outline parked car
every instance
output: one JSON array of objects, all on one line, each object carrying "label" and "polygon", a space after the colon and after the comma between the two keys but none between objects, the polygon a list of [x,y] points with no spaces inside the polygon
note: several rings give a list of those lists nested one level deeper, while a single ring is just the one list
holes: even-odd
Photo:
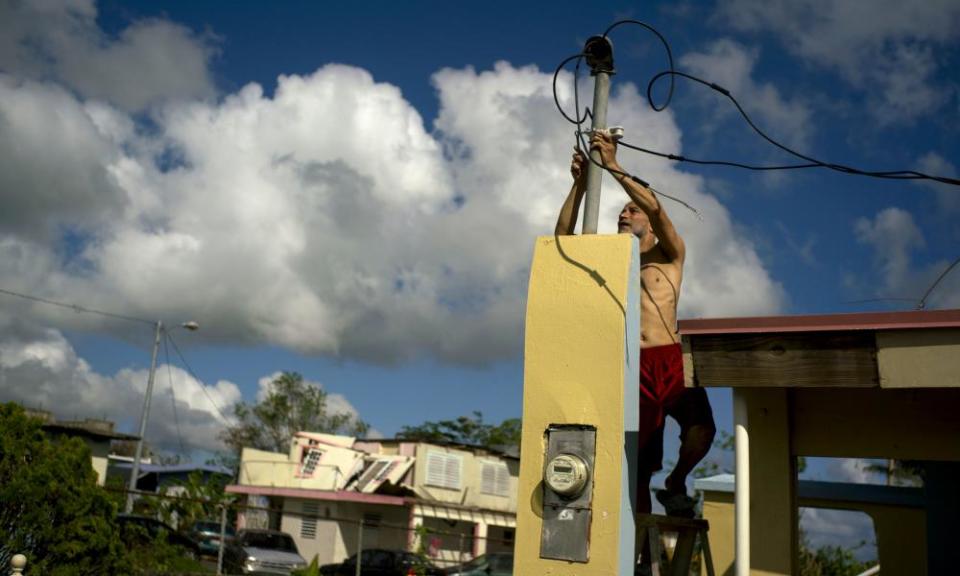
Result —
[{"label": "parked car", "polygon": [[[425,576],[444,576],[444,571],[424,560],[419,556],[411,552],[395,550],[375,549],[367,549],[360,552],[360,576],[412,576],[422,572]],[[340,564],[330,564],[319,567],[322,576],[352,576],[356,575],[357,559],[356,553]]]},{"label": "parked car", "polygon": [[[194,523],[189,532],[189,536],[197,542],[201,554],[216,556],[219,554],[221,535],[221,525],[219,521],[213,520],[205,520]],[[232,539],[236,536],[236,532],[230,525],[224,527],[223,537],[228,541]]]},{"label": "parked car", "polygon": [[167,524],[155,518],[146,516],[129,514],[119,514],[116,518],[120,533],[120,538],[129,546],[146,544],[159,538],[163,539],[168,543],[183,549],[185,558],[198,559],[200,555],[199,545],[190,537],[180,533]]},{"label": "parked car", "polygon": [[445,572],[446,576],[512,576],[513,572],[513,554],[507,553],[492,553],[478,556],[467,563],[452,567],[448,567]]},{"label": "parked car", "polygon": [[224,569],[228,574],[289,575],[292,570],[307,567],[307,562],[300,554],[292,537],[284,532],[273,530],[254,530],[240,530],[233,539],[228,541],[224,549]]}]

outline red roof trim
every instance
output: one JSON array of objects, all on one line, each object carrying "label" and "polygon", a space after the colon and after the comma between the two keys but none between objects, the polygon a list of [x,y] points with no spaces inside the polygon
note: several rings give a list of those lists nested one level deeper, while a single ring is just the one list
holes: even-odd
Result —
[{"label": "red roof trim", "polygon": [[407,499],[403,497],[375,494],[367,494],[349,491],[326,491],[310,489],[282,488],[244,485],[230,485],[224,490],[228,493],[286,497],[319,500],[353,502],[402,506],[407,503]]},{"label": "red roof trim", "polygon": [[686,335],[726,334],[745,333],[767,333],[866,330],[900,330],[909,329],[960,328],[960,309],[946,310],[835,314],[821,315],[754,317],[680,320],[679,325],[680,333]]}]

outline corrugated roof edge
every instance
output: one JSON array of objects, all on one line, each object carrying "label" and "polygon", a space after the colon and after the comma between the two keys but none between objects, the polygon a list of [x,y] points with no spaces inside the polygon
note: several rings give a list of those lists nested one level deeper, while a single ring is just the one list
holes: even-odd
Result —
[{"label": "corrugated roof edge", "polygon": [[806,315],[697,319],[679,320],[679,330],[682,335],[757,333],[812,332],[862,330],[894,330],[948,328],[960,328],[960,309],[945,310],[857,313],[848,313],[817,315]]}]

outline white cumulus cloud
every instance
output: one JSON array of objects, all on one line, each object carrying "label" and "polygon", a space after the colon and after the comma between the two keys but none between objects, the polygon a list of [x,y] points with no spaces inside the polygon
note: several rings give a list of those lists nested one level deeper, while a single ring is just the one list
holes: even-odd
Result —
[{"label": "white cumulus cloud", "polygon": [[[40,94],[46,97],[45,110],[9,138],[54,132],[67,122],[88,145],[69,148],[39,141],[94,177],[70,179],[66,172],[47,202],[0,224],[0,271],[15,290],[146,318],[195,319],[205,327],[200,337],[222,342],[269,343],[305,351],[386,363],[423,355],[472,364],[517,356],[533,237],[548,233],[569,184],[570,130],[553,110],[549,74],[500,62],[492,71],[442,69],[433,78],[442,105],[432,133],[395,86],[377,82],[365,70],[341,65],[325,66],[309,76],[283,76],[271,98],[253,83],[219,101],[170,102],[156,116],[157,130],[145,133],[120,109],[80,100],[54,86],[8,81],[1,109]],[[767,272],[750,241],[736,232],[731,215],[700,179],[648,158],[629,158],[624,163],[660,189],[696,205],[706,217],[702,223],[677,204],[668,208],[690,247],[681,313],[689,317],[775,312],[782,307],[783,291]],[[681,135],[671,115],[649,112],[632,84],[617,88],[610,102],[611,117],[656,148],[681,150]],[[5,201],[30,206],[50,171],[23,161],[9,166],[8,179],[26,184],[4,188]],[[121,330],[108,320],[34,307],[48,321],[80,329]],[[602,203],[601,232],[613,232],[617,214],[626,196],[610,181]],[[79,209],[56,211],[60,203]]]},{"label": "white cumulus cloud", "polygon": [[76,0],[0,2],[0,71],[22,78],[56,82],[88,99],[104,100],[125,110],[137,111],[170,99],[208,97],[216,94],[208,65],[216,50],[213,38],[195,34],[187,28],[167,20],[153,19],[134,22],[115,37],[102,31],[97,24],[97,10],[94,0]]},{"label": "white cumulus cloud", "polygon": [[[802,151],[807,148],[810,140],[811,112],[808,105],[796,98],[788,99],[771,83],[757,83],[752,76],[760,55],[758,49],[752,49],[729,39],[721,39],[712,43],[702,52],[692,52],[683,56],[680,61],[683,68],[707,81],[715,83],[730,91],[740,101],[747,104],[747,112],[766,133],[792,147]],[[737,113],[733,106],[727,106],[725,102],[717,108],[718,117],[726,118]],[[717,95],[708,91],[699,91],[712,103],[717,102]]]},{"label": "white cumulus cloud", "polygon": [[926,244],[925,238],[910,212],[896,207],[889,207],[878,212],[874,218],[861,217],[854,223],[854,232],[858,241],[872,247],[881,282],[873,295],[880,298],[915,298],[917,306],[925,296],[924,307],[929,309],[952,308],[960,306],[960,275],[956,274],[957,261],[941,259],[925,265],[915,263],[915,253]]},{"label": "white cumulus cloud", "polygon": [[[148,383],[148,370],[123,368],[113,375],[99,373],[80,357],[61,332],[53,329],[40,329],[17,320],[2,319],[0,326],[0,400],[20,402],[24,407],[49,411],[59,420],[100,418],[115,422],[118,429],[136,434]],[[241,399],[240,391],[234,383],[225,380],[206,386],[180,368],[160,363],[156,370],[151,410],[145,438],[153,448],[168,452],[180,452],[181,445],[187,450],[215,451],[224,449],[217,437],[234,403]]]},{"label": "white cumulus cloud", "polygon": [[879,0],[868,2],[852,0],[732,0],[720,3],[718,12],[722,20],[740,30],[769,34],[780,41],[787,50],[801,57],[809,64],[835,71],[850,85],[862,91],[870,108],[879,122],[887,124],[909,122],[916,118],[933,114],[956,95],[956,88],[940,76],[946,64],[942,55],[944,48],[956,46],[960,37],[956,32],[960,26],[960,4],[952,0],[928,0],[920,2],[904,2],[897,0]]}]

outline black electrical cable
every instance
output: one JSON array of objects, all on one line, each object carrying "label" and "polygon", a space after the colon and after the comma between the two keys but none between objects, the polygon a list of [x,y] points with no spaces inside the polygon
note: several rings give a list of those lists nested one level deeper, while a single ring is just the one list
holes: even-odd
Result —
[{"label": "black electrical cable", "polygon": [[[553,78],[553,95],[555,103],[562,116],[569,122],[578,126],[586,119],[586,113],[582,119],[579,117],[579,106],[576,111],[577,119],[575,120],[569,117],[563,109],[559,101],[557,90],[557,79],[560,72],[569,62],[575,59],[583,59],[587,55],[580,53],[565,59],[556,69]],[[576,90],[577,90],[576,81],[574,83],[575,97],[575,101],[578,101]],[[579,69],[579,60],[577,66]]]},{"label": "black electrical cable", "polygon": [[958,257],[943,271],[928,289],[920,300],[917,306],[918,310],[924,309],[926,305],[926,300],[934,290],[953,268],[960,264],[960,257]]},{"label": "black electrical cable", "polygon": [[[649,183],[642,179],[626,172],[609,167],[605,163],[596,161],[588,152],[585,156],[592,163],[616,176],[617,175],[623,176],[650,190],[655,195],[662,196],[680,204],[694,213],[698,220],[702,221],[703,217],[701,212],[693,206],[683,200],[655,189]],[[578,138],[582,140],[583,136],[583,132],[578,132]],[[583,141],[584,149],[589,150],[589,146]]]},{"label": "black electrical cable", "polygon": [[716,84],[686,73],[674,70],[667,70],[659,73],[652,78],[648,84],[647,91],[648,104],[655,108],[652,97],[652,90],[655,83],[664,76],[678,76],[704,85],[722,94],[730,100],[750,127],[767,142],[791,155],[807,161],[811,164],[802,167],[821,167],[848,174],[888,179],[931,180],[953,185],[960,185],[960,180],[939,176],[934,176],[911,170],[885,171],[867,171],[839,164],[823,162],[815,158],[796,151],[772,138],[757,126],[730,91]]},{"label": "black electrical cable", "polygon": [[[952,178],[927,174],[913,170],[869,171],[835,163],[824,162],[796,151],[772,138],[756,125],[730,91],[716,84],[686,73],[677,71],[674,66],[672,52],[666,39],[653,27],[641,21],[626,19],[612,23],[603,34],[604,39],[617,27],[627,24],[638,25],[655,34],[665,47],[669,63],[669,69],[656,74],[647,85],[647,102],[654,111],[662,111],[668,106],[673,94],[676,76],[700,83],[724,95],[732,102],[749,126],[767,142],[784,151],[807,162],[803,164],[760,166],[736,162],[719,160],[701,160],[647,149],[620,141],[625,147],[670,160],[701,165],[711,165],[726,166],[758,171],[793,170],[815,168],[824,168],[848,174],[885,179],[904,180],[929,180],[951,185],[960,186],[960,180]],[[577,126],[577,147],[581,146],[580,135],[580,126],[590,114],[588,108],[582,119],[579,114],[579,101],[577,81],[578,62],[574,77],[574,96],[577,116],[576,121],[567,115],[560,105],[556,85],[560,70],[572,60],[585,58],[586,54],[581,53],[567,58],[556,69],[553,79],[553,89],[554,99],[558,109],[565,119]],[[655,104],[652,93],[654,85],[665,76],[670,76],[670,87],[665,102],[659,106]]]},{"label": "black electrical cable", "polygon": [[[578,126],[574,133],[575,141],[575,149],[586,151],[585,155],[594,164],[615,174],[624,176],[645,187],[655,194],[659,194],[684,206],[690,210],[702,221],[702,214],[695,208],[683,200],[656,190],[645,181],[631,174],[609,168],[593,159],[589,153],[589,147],[583,139],[582,124],[589,118],[593,118],[589,107],[586,107],[582,118],[579,111],[579,69],[582,62],[586,57],[585,52],[569,57],[563,60],[554,72],[552,86],[555,104],[562,115],[567,121]],[[559,73],[568,63],[577,58],[577,63],[574,70],[573,90],[576,119],[570,118],[560,104],[557,92],[557,80]],[[603,35],[604,39],[617,25],[630,23],[643,26],[655,34],[662,42],[666,51],[670,70],[674,70],[674,65],[672,52],[665,38],[656,30],[642,22],[633,20],[623,20],[609,27]],[[661,108],[652,105],[657,112],[665,108],[672,98],[674,87],[672,79],[666,100]]]},{"label": "black electrical cable", "polygon": [[24,299],[42,303],[72,310],[79,313],[89,313],[111,318],[140,323],[155,325],[155,321],[135,317],[112,312],[108,312],[79,305],[56,301],[0,288],[0,293]]},{"label": "black electrical cable", "polygon": [[[632,24],[641,26],[656,35],[663,45],[667,55],[670,71],[674,71],[675,69],[672,51],[667,41],[664,36],[651,26],[641,21],[629,19],[625,19],[616,22],[607,28],[603,35],[604,39],[617,27],[624,24]],[[648,101],[653,109],[658,112],[664,110],[669,104],[672,98],[674,90],[674,84],[672,76],[670,85],[666,99],[661,107],[655,106],[650,98],[649,87],[648,88]]]},{"label": "black electrical cable", "polygon": [[618,144],[627,148],[648,154],[675,161],[684,162],[701,165],[717,165],[734,167],[757,171],[787,170],[820,167],[820,165],[815,163],[785,165],[763,166],[750,165],[746,164],[728,161],[710,160],[703,160],[695,159],[683,156],[660,152],[633,145],[620,139]]}]

